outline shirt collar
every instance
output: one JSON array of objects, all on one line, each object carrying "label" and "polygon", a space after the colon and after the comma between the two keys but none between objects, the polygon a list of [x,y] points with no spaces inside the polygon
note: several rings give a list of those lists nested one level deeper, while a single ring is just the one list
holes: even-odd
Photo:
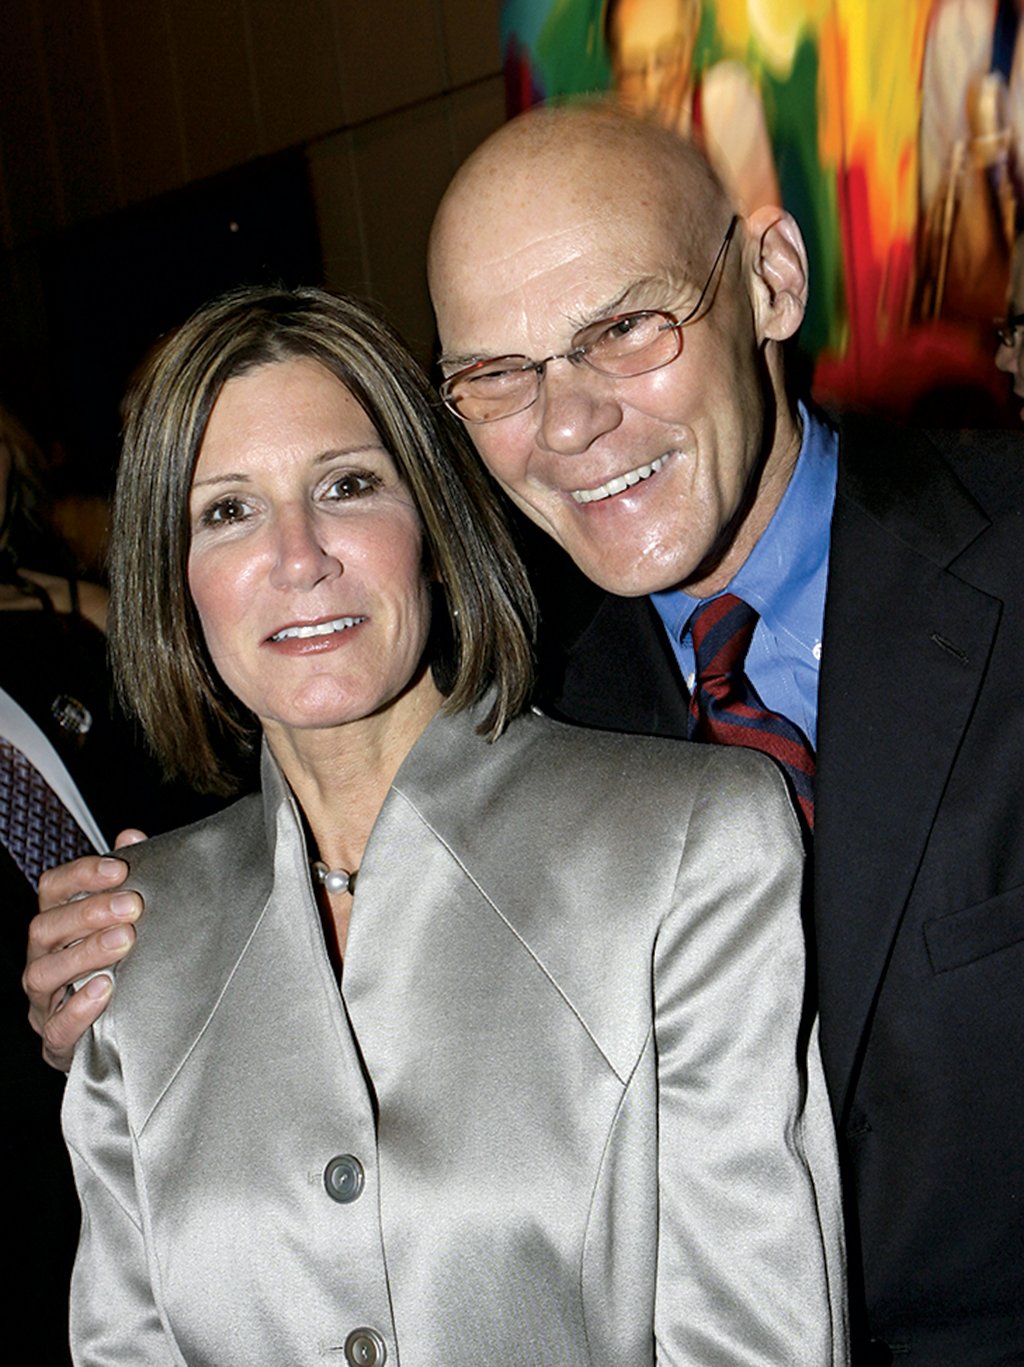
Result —
[{"label": "shirt collar", "polygon": [[[790,637],[806,649],[814,649],[820,632],[836,482],[838,433],[799,404],[803,435],[796,466],[776,511],[748,557],[727,588],[755,608],[773,634]],[[672,638],[679,641],[701,600],[675,588],[650,595]]]}]

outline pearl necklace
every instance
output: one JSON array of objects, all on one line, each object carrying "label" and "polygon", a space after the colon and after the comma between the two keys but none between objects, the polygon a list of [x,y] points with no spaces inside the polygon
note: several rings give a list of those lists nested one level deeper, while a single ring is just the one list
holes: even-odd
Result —
[{"label": "pearl necklace", "polygon": [[318,860],[311,863],[311,869],[315,882],[326,889],[329,895],[339,895],[346,892],[354,893],[358,869],[350,871],[343,868],[331,869],[322,861]]}]

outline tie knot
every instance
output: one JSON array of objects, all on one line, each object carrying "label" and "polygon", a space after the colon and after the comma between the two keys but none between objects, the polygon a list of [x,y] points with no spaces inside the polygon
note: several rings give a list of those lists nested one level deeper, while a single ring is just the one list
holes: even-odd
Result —
[{"label": "tie knot", "polygon": [[697,684],[702,684],[711,679],[728,677],[742,668],[759,616],[756,610],[737,596],[730,594],[722,594],[702,605],[693,618],[690,629],[695,658]]}]

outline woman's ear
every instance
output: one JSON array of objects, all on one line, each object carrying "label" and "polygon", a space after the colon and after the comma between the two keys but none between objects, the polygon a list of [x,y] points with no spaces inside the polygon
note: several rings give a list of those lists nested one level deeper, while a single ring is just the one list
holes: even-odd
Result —
[{"label": "woman's ear", "polygon": [[763,206],[752,213],[746,220],[748,246],[755,313],[759,334],[765,340],[784,341],[795,334],[805,315],[808,290],[808,271],[806,249],[799,227],[789,212],[774,206]]}]

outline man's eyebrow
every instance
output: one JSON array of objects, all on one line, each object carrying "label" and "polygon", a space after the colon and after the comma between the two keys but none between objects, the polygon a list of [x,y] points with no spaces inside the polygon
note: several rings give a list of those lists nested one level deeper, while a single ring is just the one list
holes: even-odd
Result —
[{"label": "man's eyebrow", "polygon": [[[594,323],[627,311],[638,304],[653,308],[654,302],[664,305],[667,295],[674,289],[666,275],[645,275],[629,282],[613,296],[592,307],[586,315],[566,315],[566,323],[571,335]],[[443,353],[436,362],[440,369],[453,373],[483,361],[502,356],[524,354],[519,352],[491,350],[472,353]]]},{"label": "man's eyebrow", "polygon": [[656,298],[663,303],[670,288],[667,276],[649,274],[630,281],[613,296],[599,303],[589,310],[587,315],[569,316],[567,322],[574,332],[606,318],[626,312],[642,301],[646,307],[648,298]]},{"label": "man's eyebrow", "polygon": [[481,361],[500,355],[512,354],[507,352],[500,353],[492,351],[487,352],[467,353],[463,354],[443,353],[438,359],[436,363],[440,369],[452,372],[469,367]]}]

